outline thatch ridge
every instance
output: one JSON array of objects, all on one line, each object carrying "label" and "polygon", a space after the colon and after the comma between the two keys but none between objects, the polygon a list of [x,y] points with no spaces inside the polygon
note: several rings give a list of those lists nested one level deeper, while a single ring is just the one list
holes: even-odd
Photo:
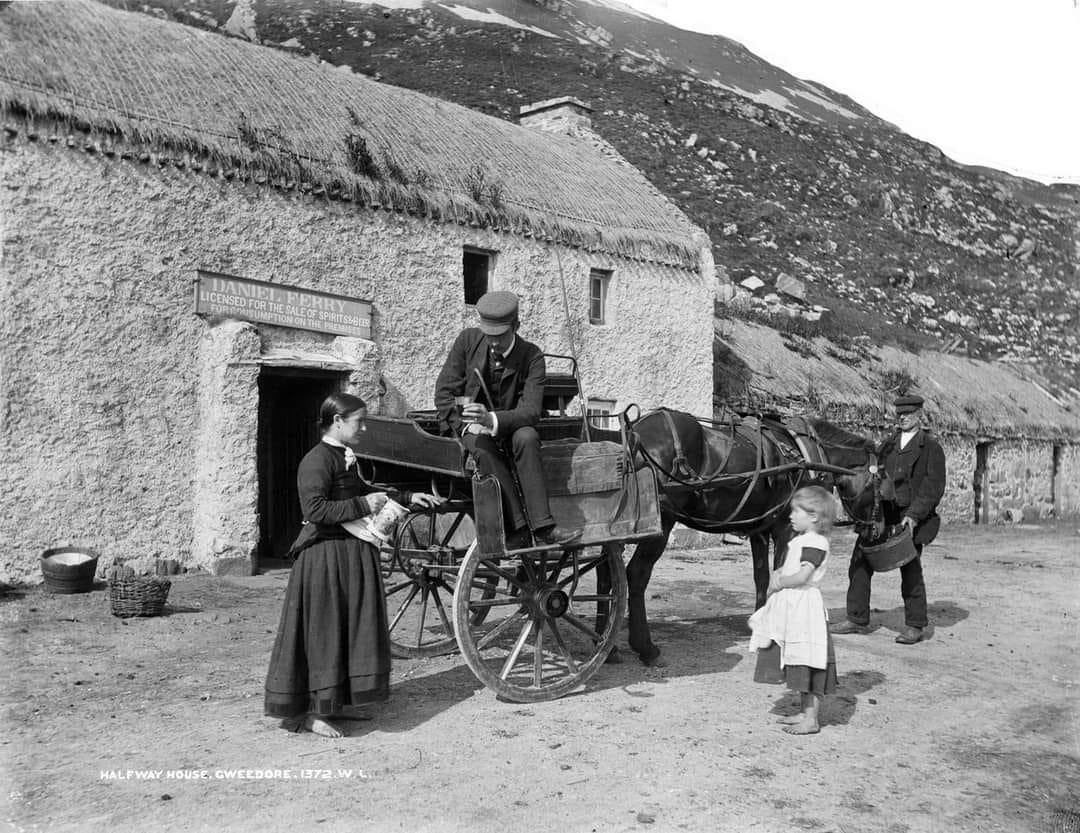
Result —
[{"label": "thatch ridge", "polygon": [[111,137],[161,153],[182,152],[246,176],[260,175],[304,182],[372,207],[390,207],[442,221],[472,224],[633,258],[699,269],[703,240],[698,229],[631,167],[616,165],[569,138],[542,134],[446,102],[262,46],[82,0],[0,4],[0,104],[8,117],[32,123],[53,121],[98,137]]},{"label": "thatch ridge", "polygon": [[[732,354],[717,365],[717,373],[731,377],[716,405],[738,410],[813,413],[854,430],[870,430],[890,425],[890,404],[899,392],[917,392],[926,398],[925,408],[934,431],[980,438],[1022,438],[1080,444],[1080,402],[1052,397],[1032,371],[929,350],[916,354],[889,347],[877,348],[869,363],[828,355],[829,343],[822,339],[814,341],[814,355],[793,352],[784,345],[783,335],[769,328],[727,319],[720,326],[719,336]],[[744,366],[735,370],[731,363],[742,362]],[[895,387],[898,379],[904,390]]]}]

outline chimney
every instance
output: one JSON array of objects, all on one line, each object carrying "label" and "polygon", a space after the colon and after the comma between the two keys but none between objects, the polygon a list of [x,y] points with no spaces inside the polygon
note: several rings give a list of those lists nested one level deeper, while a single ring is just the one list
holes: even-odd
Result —
[{"label": "chimney", "polygon": [[592,131],[591,118],[592,108],[574,97],[564,96],[521,106],[519,110],[519,124],[524,127],[543,132],[575,135],[578,131]]}]

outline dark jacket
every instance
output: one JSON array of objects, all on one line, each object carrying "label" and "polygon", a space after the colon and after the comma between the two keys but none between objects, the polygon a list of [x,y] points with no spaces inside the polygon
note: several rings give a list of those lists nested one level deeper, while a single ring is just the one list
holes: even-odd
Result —
[{"label": "dark jacket", "polygon": [[458,436],[461,432],[460,412],[454,405],[454,396],[468,395],[495,412],[498,420],[498,439],[509,438],[519,427],[536,425],[542,415],[544,383],[546,376],[545,362],[540,348],[518,336],[510,353],[504,357],[502,377],[497,391],[490,391],[494,402],[486,402],[476,371],[486,374],[489,350],[487,339],[479,328],[470,328],[461,332],[453,343],[435,386],[435,403],[442,429]]},{"label": "dark jacket", "polygon": [[[345,468],[345,449],[320,442],[305,455],[298,467],[297,476],[298,493],[305,523],[289,551],[289,557],[295,557],[305,549],[322,540],[349,539],[351,535],[339,524],[372,514],[371,509],[364,495],[376,490],[361,479],[356,466]],[[407,491],[387,490],[390,497],[406,506],[411,502],[412,493]]]},{"label": "dark jacket", "polygon": [[939,442],[926,429],[920,429],[904,449],[899,448],[900,436],[898,431],[883,442],[879,454],[893,487],[894,495],[885,505],[886,521],[892,524],[904,516],[909,516],[917,523],[913,535],[916,544],[923,545],[933,540],[940,526],[936,508],[944,493],[946,485],[946,464],[944,452]]}]

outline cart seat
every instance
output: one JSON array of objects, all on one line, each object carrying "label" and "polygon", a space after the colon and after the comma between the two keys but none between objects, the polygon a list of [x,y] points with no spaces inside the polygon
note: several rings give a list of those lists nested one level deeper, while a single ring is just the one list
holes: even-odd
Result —
[{"label": "cart seat", "polygon": [[545,411],[557,413],[561,416],[566,416],[566,408],[574,397],[580,395],[580,385],[578,380],[576,359],[571,356],[544,353],[547,372],[544,383],[542,406]]}]

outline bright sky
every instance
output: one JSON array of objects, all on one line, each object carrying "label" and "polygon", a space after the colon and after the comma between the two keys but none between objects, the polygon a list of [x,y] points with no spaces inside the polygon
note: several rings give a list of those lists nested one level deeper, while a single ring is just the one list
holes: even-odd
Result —
[{"label": "bright sky", "polygon": [[820,82],[844,94],[911,135],[934,144],[957,162],[989,166],[1045,182],[1063,181],[1080,183],[1080,0],[894,0],[886,4],[867,0],[622,0],[633,7],[685,29],[727,36],[800,79]]}]

